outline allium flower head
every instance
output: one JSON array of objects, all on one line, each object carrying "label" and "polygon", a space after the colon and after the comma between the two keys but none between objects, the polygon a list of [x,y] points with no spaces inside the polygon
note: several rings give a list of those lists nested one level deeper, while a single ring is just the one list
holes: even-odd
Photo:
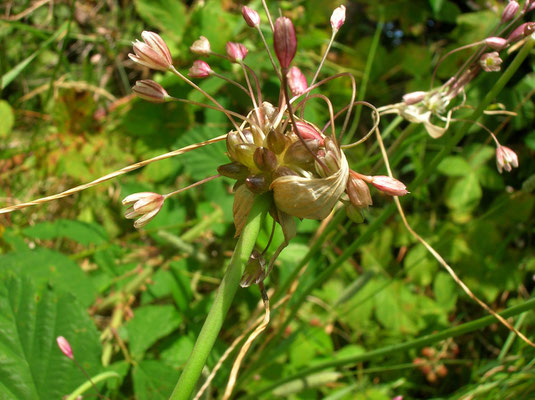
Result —
[{"label": "allium flower head", "polygon": [[518,157],[516,153],[511,149],[505,146],[499,145],[496,150],[496,156],[497,168],[500,173],[504,170],[510,172],[513,167],[517,168],[519,164],[518,161]]},{"label": "allium flower head", "polygon": [[160,210],[163,205],[165,198],[160,194],[149,192],[141,192],[130,195],[123,199],[122,204],[130,207],[125,211],[125,218],[130,219],[141,217],[133,223],[135,228],[140,228],[147,224]]},{"label": "allium flower head", "polygon": [[133,49],[135,54],[128,54],[129,58],[138,63],[152,69],[165,71],[172,67],[172,57],[166,44],[160,36],[154,32],[144,31],[143,30],[142,35],[144,42],[137,40],[133,44]]}]

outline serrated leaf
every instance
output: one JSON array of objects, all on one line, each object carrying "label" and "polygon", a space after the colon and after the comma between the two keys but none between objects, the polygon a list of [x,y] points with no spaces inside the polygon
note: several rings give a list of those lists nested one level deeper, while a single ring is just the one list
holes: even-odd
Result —
[{"label": "serrated leaf", "polygon": [[56,343],[56,336],[65,336],[72,347],[74,356],[91,376],[100,371],[99,357],[101,350],[96,329],[83,306],[70,294],[57,292],[48,287],[39,292],[35,288],[31,279],[25,275],[18,277],[11,275],[0,279],[0,322],[0,398],[5,399],[45,400],[52,399],[59,399],[68,394],[86,380],[85,376],[78,370],[72,361],[62,354]]},{"label": "serrated leaf", "polygon": [[136,308],[134,317],[124,326],[128,333],[128,338],[131,352],[133,357],[140,359],[146,351],[157,341],[171,332],[179,326],[181,321],[180,316],[174,307],[170,305],[151,306],[153,305]]}]

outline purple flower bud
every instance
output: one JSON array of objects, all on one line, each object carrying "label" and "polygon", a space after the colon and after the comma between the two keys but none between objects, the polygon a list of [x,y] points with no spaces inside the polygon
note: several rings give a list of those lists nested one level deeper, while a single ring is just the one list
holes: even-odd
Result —
[{"label": "purple flower bud", "polygon": [[288,80],[288,84],[291,92],[293,96],[298,96],[305,92],[308,87],[308,84],[305,76],[298,67],[292,66],[287,75]]},{"label": "purple flower bud", "polygon": [[522,24],[515,29],[509,36],[507,40],[508,43],[513,43],[522,39],[527,36],[531,34],[535,31],[535,22],[528,22]]},{"label": "purple flower bud", "polygon": [[56,340],[58,346],[64,355],[71,359],[74,359],[72,349],[68,341],[62,336],[58,336]]},{"label": "purple flower bud", "polygon": [[151,192],[141,192],[130,195],[123,199],[122,204],[129,206],[125,213],[125,218],[130,219],[141,217],[133,223],[135,228],[140,228],[148,223],[160,210],[164,203],[165,197],[159,194]]},{"label": "purple flower bud", "polygon": [[495,50],[500,51],[507,45],[507,40],[503,38],[499,37],[490,37],[485,39],[485,44]]},{"label": "purple flower bud", "polygon": [[191,51],[196,54],[203,55],[210,55],[211,53],[211,48],[209,40],[205,37],[204,36],[200,36],[200,38],[194,42],[190,48]]},{"label": "purple flower bud", "polygon": [[500,71],[503,60],[500,58],[498,52],[492,52],[488,53],[485,53],[481,56],[480,60],[480,64],[484,71],[489,72],[495,72]]},{"label": "purple flower bud", "polygon": [[497,168],[500,174],[504,169],[508,172],[512,171],[512,167],[517,168],[519,164],[517,155],[514,151],[507,147],[499,145],[496,150],[496,156]]},{"label": "purple flower bud", "polygon": [[423,91],[414,91],[416,92],[411,92],[406,94],[403,96],[403,100],[405,104],[410,105],[415,104],[420,102],[424,99],[427,94],[427,92]]},{"label": "purple flower bud", "polygon": [[141,80],[136,82],[135,86],[132,88],[132,92],[142,99],[155,103],[162,103],[166,101],[169,96],[165,89],[159,84],[152,80]]},{"label": "purple flower bud", "polygon": [[382,191],[387,194],[394,196],[403,196],[409,193],[406,189],[405,185],[397,179],[386,176],[372,176],[370,183],[378,189]]},{"label": "purple flower bud", "polygon": [[142,35],[144,42],[137,40],[133,44],[133,49],[135,54],[128,54],[129,58],[135,62],[152,69],[165,71],[172,67],[172,57],[166,44],[160,36],[154,32],[144,31],[143,30]]},{"label": "purple flower bud", "polygon": [[227,54],[231,60],[231,61],[235,62],[242,61],[246,56],[248,52],[247,48],[242,44],[238,43],[231,42],[227,42],[226,47]]},{"label": "purple flower bud", "polygon": [[334,10],[331,16],[330,20],[333,31],[338,31],[343,25],[345,21],[346,15],[346,8],[343,4]]},{"label": "purple flower bud", "polygon": [[188,76],[194,78],[204,78],[210,76],[213,71],[211,69],[209,65],[205,61],[199,60],[195,60],[191,68],[189,70]]},{"label": "purple flower bud", "polygon": [[260,22],[260,17],[258,13],[254,10],[246,6],[242,6],[242,14],[244,19],[249,27],[255,27],[259,26]]},{"label": "purple flower bud", "polygon": [[518,2],[516,1],[510,1],[504,9],[503,14],[502,12],[501,22],[504,23],[508,22],[512,19],[513,19],[520,7]]},{"label": "purple flower bud", "polygon": [[292,21],[286,17],[278,17],[275,23],[274,30],[274,46],[276,55],[282,68],[287,69],[295,56],[297,48],[297,40],[295,30]]}]

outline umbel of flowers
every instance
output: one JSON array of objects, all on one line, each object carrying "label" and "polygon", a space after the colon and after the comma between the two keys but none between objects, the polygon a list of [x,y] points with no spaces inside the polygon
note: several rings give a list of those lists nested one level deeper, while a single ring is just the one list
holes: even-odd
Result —
[{"label": "umbel of flowers", "polygon": [[[332,38],[309,87],[306,78],[299,68],[292,65],[297,52],[297,37],[292,21],[284,16],[272,21],[268,13],[268,20],[273,32],[274,57],[260,28],[260,15],[249,7],[242,7],[242,14],[247,25],[257,30],[280,82],[280,93],[277,104],[263,99],[258,77],[245,62],[248,50],[242,43],[226,43],[226,54],[218,54],[212,51],[209,40],[202,36],[190,46],[191,51],[197,55],[222,57],[239,66],[243,72],[245,85],[215,72],[205,60],[196,60],[188,73],[190,78],[211,78],[223,79],[243,90],[251,100],[250,112],[245,116],[223,108],[218,102],[175,68],[168,48],[160,36],[152,32],[142,32],[143,42],[136,41],[130,58],[141,65],[158,70],[169,70],[205,95],[213,104],[195,104],[219,110],[226,114],[234,128],[225,137],[229,162],[219,167],[217,176],[225,176],[236,180],[233,211],[236,235],[240,234],[256,196],[269,192],[272,197],[271,216],[282,226],[286,243],[295,235],[295,218],[325,219],[339,202],[344,204],[349,217],[356,221],[362,221],[361,210],[372,204],[369,184],[392,196],[401,196],[408,193],[404,185],[396,179],[385,176],[369,176],[350,169],[340,143],[340,138],[347,126],[352,108],[356,103],[353,98],[342,111],[346,113],[343,127],[338,137],[334,121],[341,113],[334,114],[330,100],[311,91],[329,80],[348,76],[344,73],[315,83],[336,34],[345,22],[345,6],[339,6],[331,15]],[[322,97],[329,106],[330,119],[323,130],[302,117],[306,102],[312,97]],[[175,99],[154,81],[144,80],[136,83],[132,91],[143,99],[155,102],[177,101],[190,102],[183,99]],[[137,206],[134,202],[133,211],[128,212],[128,217],[140,217],[135,227],[142,227],[156,214],[163,201],[159,198],[158,207]],[[140,197],[152,198],[151,193]],[[354,88],[354,78],[349,75]]]}]

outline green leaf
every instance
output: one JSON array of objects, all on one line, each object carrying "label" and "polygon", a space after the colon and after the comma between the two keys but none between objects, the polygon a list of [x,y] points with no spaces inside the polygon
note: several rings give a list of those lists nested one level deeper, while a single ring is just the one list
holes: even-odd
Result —
[{"label": "green leaf", "polygon": [[449,176],[464,176],[471,170],[470,166],[466,160],[462,157],[458,156],[451,156],[443,159],[441,163],[437,167],[438,171],[444,175]]},{"label": "green leaf", "polygon": [[446,199],[446,204],[451,208],[458,211],[469,211],[473,209],[478,205],[482,195],[482,191],[476,173],[470,172],[467,176],[457,181],[453,186],[449,192]]},{"label": "green leaf", "polygon": [[447,273],[443,272],[439,272],[436,276],[433,285],[433,290],[437,303],[446,310],[450,311],[454,309],[458,297],[457,292],[457,286],[451,277]]},{"label": "green leaf", "polygon": [[91,244],[101,244],[107,242],[108,238],[105,230],[98,225],[73,220],[61,219],[57,219],[52,222],[48,222],[39,223],[33,226],[24,229],[23,234],[29,237],[48,240],[50,239],[65,238],[73,240],[83,245],[87,246]]},{"label": "green leaf", "polygon": [[135,311],[134,317],[124,326],[128,334],[128,338],[131,352],[133,357],[140,359],[148,348],[150,348],[154,343],[174,330],[180,325],[181,319],[175,308],[170,305],[151,306],[138,307]]},{"label": "green leaf", "polygon": [[160,361],[142,361],[136,365],[133,371],[133,381],[137,400],[167,400],[173,389],[179,374],[177,370],[170,366]]},{"label": "green leaf", "polygon": [[11,132],[14,122],[14,113],[12,108],[8,102],[4,100],[0,100],[0,121],[3,121],[0,124],[0,137],[7,136]]},{"label": "green leaf", "polygon": [[160,29],[170,36],[176,41],[179,42],[186,27],[186,8],[182,1],[176,0],[134,0],[134,4],[139,15],[148,23]]},{"label": "green leaf", "polygon": [[92,304],[96,295],[95,290],[91,282],[77,264],[62,254],[48,249],[38,248],[34,250],[22,251],[14,253],[10,253],[0,256],[0,277],[5,276],[11,272],[17,275],[24,273],[31,275],[34,282],[39,288],[48,285],[52,286],[71,293],[86,307]]},{"label": "green leaf", "polygon": [[87,379],[76,367],[72,361],[62,354],[56,343],[56,336],[64,336],[70,343],[74,356],[91,376],[97,373],[101,370],[99,358],[101,351],[97,331],[83,306],[70,294],[55,291],[47,286],[38,294],[32,281],[26,274],[21,277],[5,276],[0,280],[0,333],[0,398],[5,399],[45,400],[58,399],[71,392]]}]

